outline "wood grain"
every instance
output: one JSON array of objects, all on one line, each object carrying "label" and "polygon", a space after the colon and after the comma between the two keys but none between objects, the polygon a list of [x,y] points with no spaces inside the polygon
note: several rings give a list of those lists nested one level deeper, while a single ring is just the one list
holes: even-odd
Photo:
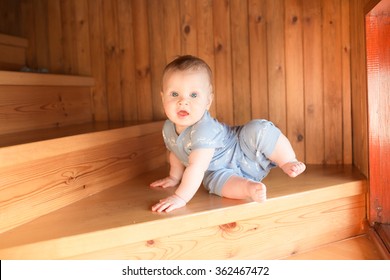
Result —
[{"label": "wood grain", "polygon": [[165,163],[165,149],[161,135],[161,125],[141,125],[137,127],[128,127],[95,132],[9,147],[0,148],[0,156],[2,160],[0,168],[0,186],[1,232],[9,229],[82,199],[107,188],[114,186],[135,176]]},{"label": "wood grain", "polygon": [[26,39],[19,37],[2,34],[0,34],[0,69],[5,70],[19,70],[26,65],[26,53],[28,44]]},{"label": "wood grain", "polygon": [[[171,248],[171,253],[165,253],[165,258],[189,258],[189,250],[196,249],[192,258],[211,258],[209,245],[216,248],[214,258],[243,258],[253,256],[258,258],[281,257],[308,247],[342,239],[363,232],[365,215],[365,180],[354,168],[309,166],[307,173],[300,178],[291,179],[275,169],[266,179],[269,200],[263,204],[237,200],[224,199],[207,193],[204,189],[200,189],[193,200],[185,207],[169,214],[159,214],[149,211],[152,204],[159,199],[174,191],[174,189],[151,189],[147,187],[150,182],[167,174],[166,167],[159,169],[118,185],[117,187],[104,191],[1,235],[0,255],[2,259],[15,258],[22,253],[25,258],[67,258],[84,257],[99,258],[104,255],[113,258],[129,257],[134,258],[158,258],[165,249]],[[269,248],[263,252],[256,249],[259,245]],[[61,226],[57,227],[52,226],[55,221],[61,221]],[[307,231],[307,226],[311,223],[317,223],[314,227]],[[281,242],[286,238],[293,238],[290,243]],[[45,230],[48,224],[53,230]],[[289,228],[297,233],[291,235]],[[126,253],[126,248],[135,249]],[[278,250],[271,250],[275,245]],[[254,241],[258,246],[252,246]]]},{"label": "wood grain", "polygon": [[55,127],[60,127],[68,125],[92,121],[93,114],[91,104],[90,89],[87,87],[57,87],[53,86],[49,87],[39,86],[30,87],[22,86],[0,86],[0,106],[3,113],[0,116],[1,135],[22,131],[30,131],[36,129]]},{"label": "wood grain", "polygon": [[294,73],[297,75],[286,75],[286,90],[287,129],[286,134],[290,141],[297,157],[300,159],[305,160],[305,131],[304,108],[305,104],[304,95],[304,80],[303,47],[303,34],[302,30],[303,20],[302,2],[299,0],[289,0],[285,2],[286,7],[285,18],[285,31],[286,37],[285,41],[286,47],[286,73]]},{"label": "wood grain", "polygon": [[292,260],[381,260],[382,258],[379,252],[376,248],[372,240],[366,235],[360,235],[362,236],[355,237],[337,242],[324,245],[305,252],[300,253],[293,255],[285,259]]}]

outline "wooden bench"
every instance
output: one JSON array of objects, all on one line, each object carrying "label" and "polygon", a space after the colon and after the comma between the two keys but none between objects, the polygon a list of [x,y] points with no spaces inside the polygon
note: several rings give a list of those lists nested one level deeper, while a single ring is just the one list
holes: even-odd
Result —
[{"label": "wooden bench", "polygon": [[150,182],[167,174],[167,167],[163,166],[86,198],[0,235],[0,259],[211,259],[273,259],[280,258],[326,244],[364,233],[366,229],[365,206],[366,181],[352,166],[310,166],[302,176],[294,179],[289,178],[276,169],[264,180],[268,187],[268,201],[261,204],[246,201],[225,199],[208,194],[202,187],[194,198],[186,207],[170,213],[155,213],[150,210],[151,205],[163,197],[172,193],[174,189],[152,189],[148,187]]}]

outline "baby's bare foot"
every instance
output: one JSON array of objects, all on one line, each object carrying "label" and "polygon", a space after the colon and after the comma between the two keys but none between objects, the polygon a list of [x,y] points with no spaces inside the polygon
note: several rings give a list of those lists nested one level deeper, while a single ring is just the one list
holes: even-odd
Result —
[{"label": "baby's bare foot", "polygon": [[287,163],[282,166],[281,167],[282,170],[288,175],[293,178],[301,174],[306,168],[305,164],[301,162],[297,161],[294,161]]},{"label": "baby's bare foot", "polygon": [[266,201],[266,186],[262,183],[257,182],[253,182],[249,187],[249,194],[253,201],[258,202],[262,202]]}]

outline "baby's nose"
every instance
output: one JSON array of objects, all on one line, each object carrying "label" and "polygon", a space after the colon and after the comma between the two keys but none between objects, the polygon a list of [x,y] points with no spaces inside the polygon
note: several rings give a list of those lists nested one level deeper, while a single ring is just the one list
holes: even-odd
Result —
[{"label": "baby's nose", "polygon": [[188,101],[186,98],[183,98],[179,100],[179,105],[188,105],[189,102]]}]

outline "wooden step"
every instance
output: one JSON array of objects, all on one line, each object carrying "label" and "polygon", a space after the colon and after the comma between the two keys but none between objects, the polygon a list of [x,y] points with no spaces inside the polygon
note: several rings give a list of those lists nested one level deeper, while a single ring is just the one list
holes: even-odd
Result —
[{"label": "wooden step", "polygon": [[162,122],[154,122],[135,125],[126,123],[93,123],[56,128],[22,132],[6,135],[0,138],[0,232],[4,232],[25,223],[96,193],[126,181],[144,172],[157,168],[166,163],[165,148],[161,135]]},{"label": "wooden step", "polygon": [[26,51],[28,44],[27,39],[19,37],[12,36],[5,34],[0,34],[0,70],[10,70],[12,71],[19,70],[26,65]]},{"label": "wooden step", "polygon": [[278,169],[274,169],[264,181],[268,187],[268,201],[260,204],[248,201],[225,199],[208,193],[201,187],[192,201],[185,207],[170,213],[155,213],[150,211],[151,206],[160,199],[172,193],[175,189],[150,189],[149,183],[168,174],[166,165],[146,173],[37,219],[0,235],[0,259],[277,259],[366,232],[366,212],[365,208],[366,180],[356,169],[350,166],[325,166],[309,165],[305,173],[294,179],[288,177]]},{"label": "wooden step", "polygon": [[13,71],[0,71],[0,136],[7,135],[13,133],[48,128],[53,128],[85,123],[93,122],[93,111],[91,97],[91,88],[94,84],[94,79],[90,77],[63,75],[11,72]]}]

